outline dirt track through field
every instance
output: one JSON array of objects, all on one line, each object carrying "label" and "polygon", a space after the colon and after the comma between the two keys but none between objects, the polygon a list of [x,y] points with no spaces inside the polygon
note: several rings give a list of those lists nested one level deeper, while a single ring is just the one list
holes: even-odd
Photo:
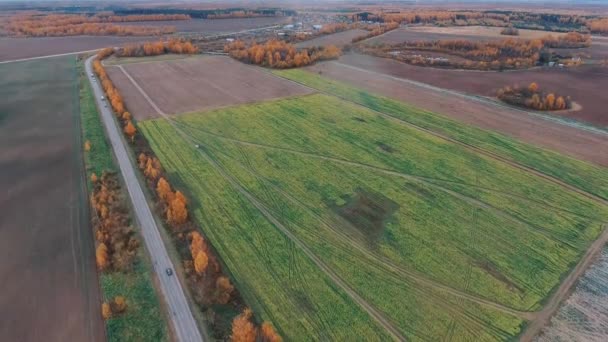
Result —
[{"label": "dirt track through field", "polygon": [[[438,284],[415,275],[415,280],[438,288],[460,297],[533,322],[526,330],[525,335],[535,336],[555,312],[578,278],[590,264],[601,248],[608,240],[608,229],[605,229],[602,234],[587,251],[585,255],[571,272],[542,310],[538,312],[522,312],[501,305],[454,289],[446,285]],[[405,341],[405,338],[393,324],[380,312],[368,303],[353,290],[303,243],[275,218],[271,213],[259,200],[240,185],[240,183],[227,173],[211,155],[202,147],[196,150],[239,192],[251,202],[262,214],[288,237],[322,270],[341,288],[396,339]],[[364,107],[377,113],[465,147],[479,153],[548,180],[604,204],[608,204],[608,201],[588,193],[552,177],[539,172],[528,167],[503,158],[491,152],[461,142],[415,125],[403,120],[347,100],[342,99],[358,106]],[[178,122],[165,114],[159,108],[158,113],[185,139],[192,144],[197,143],[193,138],[178,127]],[[146,97],[152,107],[158,108],[146,93]],[[137,87],[142,93],[146,92],[141,87]],[[305,87],[317,92],[317,90],[301,84]],[[403,270],[393,269],[405,275]],[[481,201],[478,205],[485,206]],[[131,82],[137,83],[131,78]],[[489,208],[493,210],[499,209]]]},{"label": "dirt track through field", "polygon": [[[353,290],[337,275],[327,266],[284,226],[251,194],[243,188],[233,177],[229,176],[207,152],[201,149],[197,149],[200,155],[214,167],[231,185],[236,190],[249,200],[262,214],[288,237],[295,244],[338,286],[349,295],[349,297],[373,318],[377,323],[383,327],[397,340],[405,341],[406,339],[392,323],[381,313],[362,298]],[[157,113],[164,119],[187,141],[194,145],[195,141],[178,127],[173,119],[168,115],[161,111],[151,98],[145,92],[131,77],[130,79],[148,101],[153,108],[157,108]]]},{"label": "dirt track through field", "polygon": [[[124,98],[127,106],[138,120],[156,117],[159,110],[167,114],[177,114],[187,112],[205,110],[237,104],[243,104],[278,98],[308,94],[308,89],[268,74],[225,56],[198,56],[190,58],[170,61],[128,64],[117,67],[107,67],[110,76]],[[142,91],[152,100],[157,108],[149,108],[150,100],[141,101]]]},{"label": "dirt track through field", "polygon": [[[461,146],[472,151],[502,162],[519,169],[543,178],[570,190],[578,193],[588,198],[608,206],[608,200],[599,197],[566,183],[561,180],[536,170],[532,168],[503,157],[497,154],[467,143],[465,143],[437,132],[414,124],[390,114],[379,111],[372,108],[328,92],[318,91],[329,96],[334,96],[352,104],[367,109],[387,118],[397,121],[408,126]],[[306,87],[307,86],[303,83],[292,80],[291,81]],[[319,90],[309,87],[311,90]]]},{"label": "dirt track through field", "polygon": [[[324,76],[353,85],[374,93],[379,94],[408,103],[420,108],[444,115],[450,118],[491,131],[495,131],[525,142],[603,166],[608,166],[608,153],[602,153],[608,149],[608,136],[602,135],[532,116],[521,111],[494,104],[489,101],[485,102],[473,101],[466,97],[460,96],[455,96],[450,92],[443,92],[435,90],[431,87],[426,88],[420,86],[415,82],[378,71],[372,66],[364,70],[357,64],[351,64],[348,59],[343,62],[322,63],[308,69],[314,72],[321,72]],[[378,59],[374,59],[374,66]]]}]

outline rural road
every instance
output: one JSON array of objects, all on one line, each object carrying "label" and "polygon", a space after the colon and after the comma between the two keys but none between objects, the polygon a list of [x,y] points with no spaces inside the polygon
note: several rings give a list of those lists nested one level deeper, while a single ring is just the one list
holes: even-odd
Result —
[{"label": "rural road", "polygon": [[92,78],[92,62],[95,56],[86,59],[86,72],[92,87],[100,113],[123,177],[138,221],[140,225],[142,235],[151,258],[161,291],[163,295],[175,336],[178,341],[203,341],[202,336],[198,328],[177,275],[168,276],[164,271],[169,268],[174,269],[172,262],[163,243],[159,230],[145,197],[141,186],[136,176],[134,167],[128,155],[127,149],[115,124],[112,112],[101,99],[104,94],[99,83]]}]

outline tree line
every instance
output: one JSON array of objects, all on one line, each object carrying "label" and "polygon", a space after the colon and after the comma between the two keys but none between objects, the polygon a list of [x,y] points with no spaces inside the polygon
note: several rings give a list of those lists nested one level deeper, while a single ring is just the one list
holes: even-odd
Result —
[{"label": "tree line", "polygon": [[120,57],[136,57],[160,55],[168,53],[181,54],[195,54],[199,49],[189,41],[173,38],[166,41],[147,42],[142,44],[129,44],[120,49],[115,54]]},{"label": "tree line", "polygon": [[[99,52],[93,66],[116,113],[117,118],[122,122],[125,134],[130,140],[137,157],[138,167],[144,175],[147,184],[156,202],[155,211],[162,219],[176,245],[182,261],[187,283],[195,301],[207,315],[212,324],[213,332],[218,339],[224,339],[230,336],[233,341],[256,341],[249,339],[251,324],[256,337],[266,341],[282,341],[269,323],[265,322],[259,330],[251,321],[252,315],[251,310],[234,318],[231,332],[225,330],[231,324],[221,321],[228,318],[214,312],[221,305],[240,308],[245,307],[243,299],[225,272],[211,245],[201,233],[201,229],[195,222],[189,211],[189,202],[185,194],[171,185],[161,163],[154,155],[143,135],[136,130],[131,120],[131,115],[126,109],[118,92],[108,79],[104,68],[100,61],[114,54],[114,49],[108,48]],[[104,242],[105,247],[98,247],[99,263],[106,267],[123,264],[113,262],[115,250],[120,250],[114,244]],[[102,304],[102,313],[111,315],[116,314],[118,306],[115,302]],[[136,246],[129,239],[126,243],[123,237],[121,246]],[[104,203],[115,203],[107,198]],[[127,128],[133,126],[132,130]]]},{"label": "tree line", "polygon": [[259,329],[252,320],[253,314],[249,308],[245,308],[242,313],[235,317],[232,323],[232,329],[231,342],[254,342],[258,341],[267,342],[281,342],[282,338],[277,334],[272,325],[268,322],[263,322]]},{"label": "tree line", "polygon": [[[473,41],[465,40],[407,41],[395,44],[386,44],[382,43],[355,47],[360,52],[376,56],[394,59],[414,65],[456,68],[479,70],[496,70],[526,68],[534,66],[541,61],[541,55],[544,59],[549,58],[545,56],[548,52],[545,48],[577,48],[590,46],[592,37],[575,32],[564,35],[556,36],[549,35],[539,39],[528,40],[520,39],[507,39],[492,41]],[[422,52],[436,52],[463,58],[464,60],[458,58],[423,56]]]},{"label": "tree line", "polygon": [[533,82],[528,87],[508,86],[501,89],[497,92],[497,96],[500,100],[513,105],[525,107],[537,110],[550,111],[559,110],[563,110],[572,108],[572,102],[569,96],[567,97],[561,96],[551,92],[542,92],[537,83]]},{"label": "tree line", "polygon": [[281,69],[305,66],[322,60],[326,60],[338,58],[341,54],[341,50],[333,45],[322,47],[315,47],[304,49],[298,51],[294,45],[283,41],[273,39],[261,44],[253,43],[249,45],[239,39],[224,46],[224,51],[228,53],[231,57],[243,62],[273,68],[279,68]]},{"label": "tree line", "polygon": [[16,36],[38,37],[51,36],[97,35],[112,35],[125,36],[132,35],[136,36],[145,35],[160,35],[174,33],[176,28],[168,26],[145,26],[117,25],[114,23],[145,21],[188,20],[190,16],[182,15],[146,15],[118,16],[112,15],[106,16],[100,15],[92,16],[69,14],[53,14],[49,15],[17,15],[8,19],[6,24],[3,25],[5,30],[11,35]]},{"label": "tree line", "polygon": [[608,34],[608,18],[601,18],[603,19],[598,19],[592,20],[587,23],[589,30],[593,33]]},{"label": "tree line", "polygon": [[366,26],[365,29],[368,29],[369,33],[361,36],[356,37],[352,39],[352,43],[356,43],[361,41],[367,39],[377,36],[396,29],[400,26],[398,22],[391,22],[378,26]]}]

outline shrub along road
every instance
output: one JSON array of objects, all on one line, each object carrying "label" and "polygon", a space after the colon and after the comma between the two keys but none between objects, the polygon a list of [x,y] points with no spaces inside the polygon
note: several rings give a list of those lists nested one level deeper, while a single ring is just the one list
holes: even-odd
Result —
[{"label": "shrub along road", "polygon": [[141,231],[152,261],[169,313],[170,318],[177,340],[182,341],[202,341],[202,337],[199,331],[195,320],[189,307],[182,287],[176,275],[168,276],[164,270],[174,268],[162,240],[160,233],[147,202],[140,184],[137,178],[126,147],[114,122],[113,114],[110,108],[104,106],[101,98],[104,94],[99,84],[92,79],[92,62],[94,56],[86,60],[86,72],[92,87],[103,122],[110,140],[131,199],[136,215],[141,227]]}]

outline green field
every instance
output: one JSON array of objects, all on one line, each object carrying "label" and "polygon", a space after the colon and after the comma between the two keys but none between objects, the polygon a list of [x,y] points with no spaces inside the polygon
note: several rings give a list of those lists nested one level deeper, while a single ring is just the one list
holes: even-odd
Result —
[{"label": "green field", "polygon": [[[141,129],[173,181],[190,190],[191,210],[232,274],[246,301],[262,319],[272,321],[286,339],[386,340],[388,332],[371,317],[369,306],[410,340],[506,340],[518,335],[526,321],[515,311],[536,311],[597,236],[608,217],[608,209],[581,195],[526,172],[421,131],[404,122],[330,95],[315,94],[306,96],[178,116],[170,123],[162,119],[139,122]],[[332,85],[337,95],[353,99],[426,127],[477,140],[510,158],[524,158],[552,174],[562,174],[553,164],[578,172],[570,176],[573,182],[585,180],[606,186],[600,177],[606,170],[511,141],[505,147],[506,138],[461,125],[452,127],[442,117],[344,86]],[[280,73],[313,84],[318,77],[299,70]],[[346,284],[346,288],[335,281],[336,277]],[[355,302],[358,295],[366,305]],[[490,307],[484,300],[498,304]]]},{"label": "green field", "polygon": [[[110,302],[115,296],[125,296],[128,307],[124,314],[106,321],[106,332],[108,341],[168,341],[168,330],[161,307],[152,282],[151,266],[143,246],[139,249],[133,270],[128,273],[119,272],[107,273],[100,273],[100,283],[103,299]],[[99,176],[105,171],[117,171],[109,144],[106,139],[104,129],[96,107],[91,87],[84,73],[83,65],[79,63],[80,99],[80,109],[83,134],[83,142],[87,140],[91,141],[91,148],[89,152],[85,152],[85,162],[88,178],[93,171]]]}]

